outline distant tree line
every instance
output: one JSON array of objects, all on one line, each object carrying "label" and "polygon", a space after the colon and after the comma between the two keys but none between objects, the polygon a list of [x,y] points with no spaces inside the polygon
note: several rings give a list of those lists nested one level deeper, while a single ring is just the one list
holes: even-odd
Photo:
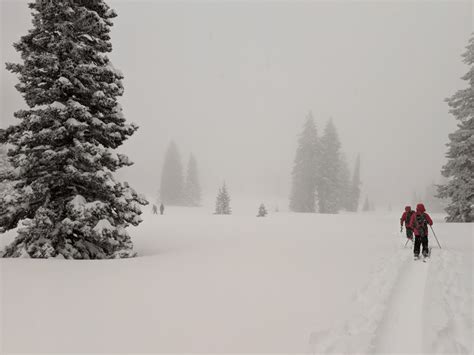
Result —
[{"label": "distant tree line", "polygon": [[335,126],[331,118],[327,123],[323,135],[319,137],[313,116],[310,112],[304,124],[303,130],[298,140],[298,144],[292,172],[292,185],[290,197],[290,210],[297,212],[337,213],[343,209],[349,211],[357,211],[359,205],[360,191],[360,156],[357,157],[352,177],[351,176],[346,157],[341,150],[341,144]]},{"label": "distant tree line", "polygon": [[201,189],[196,158],[191,153],[188,163],[186,176],[184,176],[182,163],[178,148],[175,142],[171,142],[166,152],[162,172],[160,190],[160,197],[162,202],[167,205],[188,206],[195,207],[201,205]]}]

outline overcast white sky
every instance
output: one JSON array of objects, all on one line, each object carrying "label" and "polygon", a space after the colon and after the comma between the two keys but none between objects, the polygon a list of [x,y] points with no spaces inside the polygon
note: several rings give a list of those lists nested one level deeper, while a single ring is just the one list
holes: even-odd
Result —
[{"label": "overcast white sky", "polygon": [[[233,192],[262,197],[287,196],[297,137],[308,111],[312,110],[321,133],[328,118],[333,118],[352,169],[357,152],[361,154],[363,189],[378,205],[410,201],[414,189],[422,189],[427,183],[437,180],[444,158],[447,135],[457,127],[444,99],[466,85],[460,78],[468,69],[460,60],[472,29],[472,5],[470,1],[339,1],[335,2],[307,1],[137,1],[109,0],[118,13],[112,33],[113,51],[110,56],[115,66],[124,72],[125,95],[121,100],[127,119],[140,125],[141,129],[122,147],[137,164],[119,174],[142,193],[157,194],[164,151],[172,138],[178,143],[185,165],[191,150],[197,157],[205,192],[214,195],[220,182],[225,179]],[[20,60],[11,45],[32,26],[26,0],[0,0],[1,44],[1,62]],[[25,104],[13,86],[16,82],[15,76],[1,70],[1,126],[13,123],[13,112]]]}]

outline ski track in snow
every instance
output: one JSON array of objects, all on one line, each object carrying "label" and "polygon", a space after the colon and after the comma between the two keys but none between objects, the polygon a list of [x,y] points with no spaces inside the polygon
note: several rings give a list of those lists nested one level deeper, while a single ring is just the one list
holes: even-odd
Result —
[{"label": "ski track in snow", "polygon": [[369,282],[357,292],[354,298],[354,313],[341,323],[334,326],[330,329],[312,333],[310,337],[310,353],[373,353],[375,350],[380,325],[383,321],[387,309],[392,297],[392,291],[396,286],[399,281],[400,272],[404,265],[411,261],[412,254],[407,249],[399,249],[391,256],[383,256],[372,272],[369,278]]},{"label": "ski track in snow", "polygon": [[356,312],[341,323],[329,329],[312,333],[310,340],[310,353],[395,353],[414,354],[429,353],[472,354],[474,349],[473,342],[474,335],[472,303],[473,305],[472,276],[465,273],[465,264],[473,261],[462,259],[470,257],[453,250],[435,250],[431,258],[425,263],[421,260],[413,260],[413,254],[407,249],[398,251],[391,257],[381,261],[372,273],[368,284],[359,290],[354,300]]},{"label": "ski track in snow", "polygon": [[429,262],[426,263],[421,260],[409,261],[401,267],[398,281],[389,302],[386,313],[379,327],[375,350],[376,353],[409,353],[414,354],[423,353],[423,311],[425,295],[425,289],[428,272]]}]

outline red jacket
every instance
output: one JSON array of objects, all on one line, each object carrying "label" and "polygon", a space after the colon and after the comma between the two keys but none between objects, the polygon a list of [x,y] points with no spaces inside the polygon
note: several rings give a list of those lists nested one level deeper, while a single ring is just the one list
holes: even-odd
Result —
[{"label": "red jacket", "polygon": [[[424,214],[425,218],[427,222],[430,226],[434,224],[430,216],[425,212],[425,208],[423,204],[418,204],[416,208],[416,213],[413,214],[410,220],[410,222],[407,228],[409,228],[413,229],[415,236],[419,236],[420,235],[420,231],[418,230],[418,226],[416,226],[416,216]],[[426,233],[428,236],[428,229],[427,227]]]},{"label": "red jacket", "polygon": [[[405,208],[405,212],[402,215],[400,220],[400,224],[402,227],[404,223],[405,223],[406,228],[411,229],[408,226],[408,225],[410,221],[407,222],[406,219],[407,219],[407,215],[409,212],[415,212],[413,211],[412,211],[410,206],[406,206]],[[412,213],[413,216],[414,213]]]}]

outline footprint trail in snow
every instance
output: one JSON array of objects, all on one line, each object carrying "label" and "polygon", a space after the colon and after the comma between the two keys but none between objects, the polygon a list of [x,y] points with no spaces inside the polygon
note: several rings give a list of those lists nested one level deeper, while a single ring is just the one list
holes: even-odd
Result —
[{"label": "footprint trail in snow", "polygon": [[384,317],[379,329],[376,345],[376,353],[423,353],[423,313],[425,297],[425,289],[429,266],[429,262],[425,263],[421,260],[418,260],[407,263],[402,269],[387,308],[387,312]]}]

